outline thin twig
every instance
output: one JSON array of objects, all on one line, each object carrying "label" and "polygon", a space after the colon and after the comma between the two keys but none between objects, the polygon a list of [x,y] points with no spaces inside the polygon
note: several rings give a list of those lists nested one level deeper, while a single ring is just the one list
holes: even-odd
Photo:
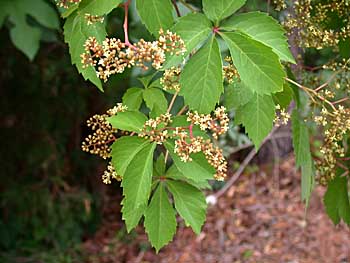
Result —
[{"label": "thin twig", "polygon": [[193,12],[197,12],[196,9],[195,9],[189,4],[185,2],[187,1],[183,0],[179,0],[183,5]]},{"label": "thin twig", "polygon": [[183,107],[177,114],[177,116],[182,115],[187,109],[187,105],[183,106]]},{"label": "thin twig", "polygon": [[167,110],[167,113],[171,113],[170,112],[175,102],[177,96],[179,92],[178,92],[174,93],[174,94],[171,100],[171,101]]},{"label": "thin twig", "polygon": [[345,98],[340,99],[336,101],[332,102],[333,105],[341,103],[345,101],[349,100],[349,97],[345,97]]},{"label": "thin twig", "polygon": [[128,11],[131,0],[128,0],[128,1],[124,3],[125,14],[124,19],[123,30],[124,28],[124,36],[125,40],[124,38],[125,45],[131,47],[135,47],[129,42],[128,31]]},{"label": "thin twig", "polygon": [[176,11],[178,17],[181,17],[181,14],[177,4],[176,0],[172,0],[172,2]]}]

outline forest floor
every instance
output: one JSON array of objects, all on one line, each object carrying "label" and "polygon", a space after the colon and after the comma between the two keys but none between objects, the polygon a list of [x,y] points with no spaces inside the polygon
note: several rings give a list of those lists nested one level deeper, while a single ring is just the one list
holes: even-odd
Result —
[{"label": "forest floor", "polygon": [[305,208],[300,199],[300,174],[295,172],[293,158],[288,158],[282,162],[277,170],[273,173],[269,167],[262,168],[256,173],[242,175],[238,181],[219,199],[217,205],[209,207],[206,223],[203,228],[201,234],[197,236],[180,220],[178,230],[174,241],[164,248],[157,254],[150,247],[142,227],[127,236],[120,218],[119,196],[110,196],[104,214],[104,223],[95,236],[84,243],[83,250],[87,262],[94,263],[113,263],[122,262],[139,263],[143,262],[176,263],[218,263],[249,262],[278,263],[282,262],[291,263],[345,263],[350,262],[350,230],[342,224],[335,227],[325,213],[322,203],[324,192],[323,187],[317,187],[313,193],[306,215]]}]

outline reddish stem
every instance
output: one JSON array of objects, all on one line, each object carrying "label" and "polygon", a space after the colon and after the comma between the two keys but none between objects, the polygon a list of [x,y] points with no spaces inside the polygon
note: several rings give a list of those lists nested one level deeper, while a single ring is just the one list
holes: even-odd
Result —
[{"label": "reddish stem", "polygon": [[125,43],[126,46],[131,47],[135,49],[137,48],[135,47],[129,42],[128,31],[128,13],[129,5],[131,1],[132,0],[128,0],[128,1],[124,3],[125,14],[123,28],[124,29]]},{"label": "reddish stem", "polygon": [[176,0],[172,0],[172,2],[176,11],[178,17],[181,17],[181,14],[177,5]]},{"label": "reddish stem", "polygon": [[219,28],[220,27],[214,26],[212,30],[214,34],[220,33],[219,32]]},{"label": "reddish stem", "polygon": [[189,127],[190,138],[192,139],[193,137],[193,125],[192,123]]}]

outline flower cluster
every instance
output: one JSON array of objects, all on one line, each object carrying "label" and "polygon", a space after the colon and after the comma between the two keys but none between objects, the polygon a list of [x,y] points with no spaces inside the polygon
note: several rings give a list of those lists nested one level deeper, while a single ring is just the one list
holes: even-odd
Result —
[{"label": "flower cluster", "polygon": [[275,126],[279,127],[279,126],[283,125],[287,125],[289,121],[291,116],[290,115],[288,112],[278,104],[276,106],[276,110],[278,111],[275,117],[274,122]]},{"label": "flower cluster", "polygon": [[107,184],[111,184],[111,180],[114,179],[118,181],[121,181],[122,179],[122,177],[116,173],[116,171],[114,167],[111,162],[110,162],[107,167],[107,168],[104,172],[102,176],[102,179],[103,183]]},{"label": "flower cluster", "polygon": [[227,169],[227,162],[224,157],[222,150],[218,147],[214,146],[210,139],[204,140],[202,136],[191,137],[185,130],[181,129],[177,129],[174,134],[179,137],[175,142],[175,146],[174,151],[181,159],[184,162],[192,161],[192,158],[189,156],[193,153],[203,152],[209,164],[215,168],[216,172],[213,177],[218,180],[222,180],[226,177]]},{"label": "flower cluster", "polygon": [[164,72],[163,76],[160,80],[161,85],[162,85],[164,90],[173,90],[177,92],[181,91],[180,90],[180,80],[181,68],[179,67],[171,67],[170,69],[166,69]]},{"label": "flower cluster", "polygon": [[80,3],[82,1],[80,0],[56,0],[57,7],[58,6],[63,8],[67,8],[66,9],[70,7],[71,5]]},{"label": "flower cluster", "polygon": [[227,132],[228,128],[229,120],[227,113],[224,112],[226,111],[225,107],[221,106],[214,111],[214,117],[213,117],[209,114],[198,114],[198,112],[188,112],[188,116],[187,120],[191,122],[194,125],[199,125],[200,129],[204,131],[206,130],[210,130],[211,131],[214,138],[217,139],[219,135],[221,135]]},{"label": "flower cluster", "polygon": [[287,6],[284,0],[273,0],[273,4],[275,5],[275,10],[279,11],[283,10],[287,8]]},{"label": "flower cluster", "polygon": [[87,122],[87,126],[90,127],[93,132],[94,133],[87,136],[82,144],[82,150],[89,153],[93,154],[98,155],[104,159],[110,158],[110,144],[116,140],[114,133],[118,130],[113,128],[106,118],[114,115],[119,112],[126,111],[126,106],[119,104],[113,108],[108,110],[106,114],[100,115],[97,114],[91,117]]},{"label": "flower cluster", "polygon": [[167,139],[170,137],[167,126],[172,122],[171,118],[171,114],[167,113],[165,113],[154,119],[150,119],[146,121],[141,132],[138,135],[138,136],[149,140],[158,144],[162,144]]},{"label": "flower cluster", "polygon": [[239,74],[236,68],[233,64],[233,61],[231,57],[227,56],[224,60],[228,63],[227,65],[223,66],[223,74],[227,81],[227,82],[231,84],[235,79],[239,79]]},{"label": "flower cluster", "polygon": [[339,163],[339,159],[344,157],[345,153],[344,147],[342,144],[343,140],[348,132],[350,131],[350,109],[346,108],[342,106],[338,106],[337,109],[330,112],[325,108],[323,108],[319,116],[314,116],[314,121],[319,125],[323,127],[324,131],[324,137],[323,144],[320,148],[320,152],[322,155],[320,160],[316,160],[316,165],[318,172],[318,179],[320,183],[324,185],[326,184],[335,177],[337,165],[342,165]]},{"label": "flower cluster", "polygon": [[91,25],[95,23],[103,23],[104,21],[104,17],[102,16],[92,15],[88,13],[86,13],[85,16],[86,22],[87,20],[87,25]]},{"label": "flower cluster", "polygon": [[160,69],[165,61],[166,53],[174,54],[178,55],[182,54],[186,51],[184,42],[177,34],[167,31],[165,34],[163,30],[160,30],[160,35],[157,41],[150,42],[142,39],[133,45],[124,43],[119,39],[108,38],[100,45],[95,38],[91,37],[85,42],[85,53],[81,55],[83,67],[92,66],[96,67],[97,76],[106,82],[110,76],[117,73],[122,73],[127,68],[134,66],[140,67],[145,70],[149,69],[147,64],[151,64],[156,69]]},{"label": "flower cluster", "polygon": [[[330,0],[325,3],[318,3],[315,1],[305,0],[294,1],[294,6],[295,14],[289,15],[284,24],[288,31],[298,35],[297,40],[301,43],[297,43],[303,47],[313,47],[319,49],[326,47],[336,47],[340,40],[347,39],[350,35],[350,3],[346,0]],[[331,13],[341,21],[342,27],[335,29],[329,27],[329,13]]]}]

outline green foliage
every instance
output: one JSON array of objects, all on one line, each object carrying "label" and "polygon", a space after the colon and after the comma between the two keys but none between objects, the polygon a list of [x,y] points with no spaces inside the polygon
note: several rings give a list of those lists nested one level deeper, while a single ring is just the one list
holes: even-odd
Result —
[{"label": "green foliage", "polygon": [[33,60],[39,49],[40,45],[40,41],[43,35],[43,32],[40,27],[28,21],[26,16],[28,15],[41,25],[47,28],[55,30],[59,29],[59,22],[57,14],[51,6],[43,0],[35,0],[31,1],[21,0],[4,0],[0,2],[0,28],[7,17],[12,24],[14,25],[10,27],[10,36],[13,44],[27,56],[31,60]]},{"label": "green foliage", "polygon": [[190,60],[185,66],[181,76],[181,93],[184,97],[185,103],[189,105],[190,109],[195,110],[201,113],[209,113],[214,109],[219,100],[220,96],[223,91],[222,62],[222,60],[218,44],[215,38],[213,36]]},{"label": "green foliage", "polygon": [[224,22],[220,28],[227,31],[232,31],[236,30],[240,31],[249,36],[255,40],[260,42],[272,48],[273,51],[278,55],[280,59],[288,62],[295,63],[295,61],[289,49],[288,43],[285,34],[284,30],[278,22],[266,13],[256,12],[250,12],[231,17],[231,18]]},{"label": "green foliage", "polygon": [[269,94],[278,92],[283,90],[283,86],[285,74],[277,56],[270,48],[244,34],[236,32],[231,33],[222,33],[221,35],[229,47],[231,55],[239,73],[242,81],[251,89],[260,94]]},{"label": "green foliage", "polygon": [[335,224],[339,224],[341,218],[346,224],[350,225],[350,206],[348,192],[348,181],[347,177],[343,177],[337,176],[333,181],[329,182],[328,186],[327,191],[324,197],[324,203],[326,208],[326,212]]},{"label": "green foliage", "polygon": [[141,130],[144,124],[147,120],[147,117],[142,113],[138,111],[125,111],[127,112],[122,112],[117,115],[110,117],[107,118],[108,122],[113,126],[113,128],[119,129],[127,131],[132,131],[137,132]]},{"label": "green foliage", "polygon": [[260,95],[256,93],[252,96],[251,100],[237,109],[236,116],[236,122],[244,126],[249,136],[252,140],[256,148],[258,149],[264,139],[270,132],[273,126],[273,122],[275,115],[275,105],[271,96],[265,95]]},{"label": "green foliage", "polygon": [[186,224],[191,226],[195,233],[199,234],[204,223],[206,215],[206,208],[207,206],[205,198],[203,194],[200,190],[193,186],[185,182],[172,181],[168,181],[167,185],[170,191],[173,195],[175,203],[175,207],[179,214],[184,219]]},{"label": "green foliage", "polygon": [[218,0],[214,1],[208,0],[203,0],[203,10],[207,17],[211,20],[218,24],[218,21],[220,21],[225,18],[233,14],[245,4],[246,0],[234,0],[236,1],[228,0]]},{"label": "green foliage", "polygon": [[122,101],[124,103],[122,104],[127,106],[129,110],[139,110],[140,107],[142,103],[143,89],[139,88],[130,88],[124,93]]},{"label": "green foliage", "polygon": [[96,76],[96,72],[92,67],[84,68],[81,62],[81,56],[84,52],[84,44],[89,37],[95,37],[101,43],[105,38],[107,33],[106,32],[104,24],[98,23],[88,24],[84,14],[100,16],[106,15],[119,5],[122,0],[111,0],[113,1],[105,0],[100,1],[94,0],[83,0],[75,10],[75,11],[70,14],[66,20],[64,27],[64,31],[65,41],[69,46],[72,62],[72,64],[76,65],[79,72],[83,75],[84,79],[90,81],[102,91],[103,91],[101,80]]},{"label": "green foliage", "polygon": [[169,152],[169,153],[174,161],[174,163],[177,168],[184,176],[185,177],[196,182],[200,182],[208,180],[213,178],[213,173],[214,175],[215,171],[208,163],[204,157],[202,153],[193,154],[192,157],[193,160],[190,162],[183,162],[174,152],[174,147],[173,143],[167,142],[165,146]]},{"label": "green foliage", "polygon": [[[182,39],[185,43],[186,47],[186,52],[184,56],[186,57],[198,46],[210,36],[208,35],[212,32],[211,26],[211,22],[203,14],[197,13],[193,13],[195,14],[190,13],[190,14],[180,18],[176,24],[170,30],[177,33]],[[184,58],[181,56],[177,56],[174,54],[168,58],[166,62],[164,67],[166,68],[180,64]]]},{"label": "green foliage", "polygon": [[292,116],[292,129],[293,147],[294,149],[296,166],[301,167],[302,177],[301,187],[302,189],[301,197],[303,201],[304,201],[308,204],[313,189],[314,183],[314,167],[312,158],[311,153],[309,139],[309,131],[307,126],[305,122],[301,118],[297,110],[294,110]]},{"label": "green foliage", "polygon": [[156,117],[166,112],[168,105],[168,103],[164,95],[163,91],[157,88],[148,88],[144,90],[143,94],[143,98],[145,102],[147,107],[151,110],[150,116],[152,117]]},{"label": "green foliage", "polygon": [[170,0],[136,0],[136,7],[139,15],[142,21],[146,27],[153,35],[158,36],[160,29],[166,30],[170,28],[174,23],[173,12],[173,8],[172,4]]},{"label": "green foliage", "polygon": [[145,229],[152,244],[156,249],[158,253],[159,249],[171,241],[176,231],[177,222],[175,217],[176,213],[172,205],[169,200],[168,196],[165,189],[164,183],[160,183],[157,188],[147,209],[145,213],[145,222],[144,220]]},{"label": "green foliage", "polygon": [[246,86],[245,86],[243,82],[239,82],[241,83],[233,83],[227,86],[226,89],[224,99],[224,104],[227,109],[236,109],[244,105],[250,101],[254,95],[254,92],[251,90]]}]

